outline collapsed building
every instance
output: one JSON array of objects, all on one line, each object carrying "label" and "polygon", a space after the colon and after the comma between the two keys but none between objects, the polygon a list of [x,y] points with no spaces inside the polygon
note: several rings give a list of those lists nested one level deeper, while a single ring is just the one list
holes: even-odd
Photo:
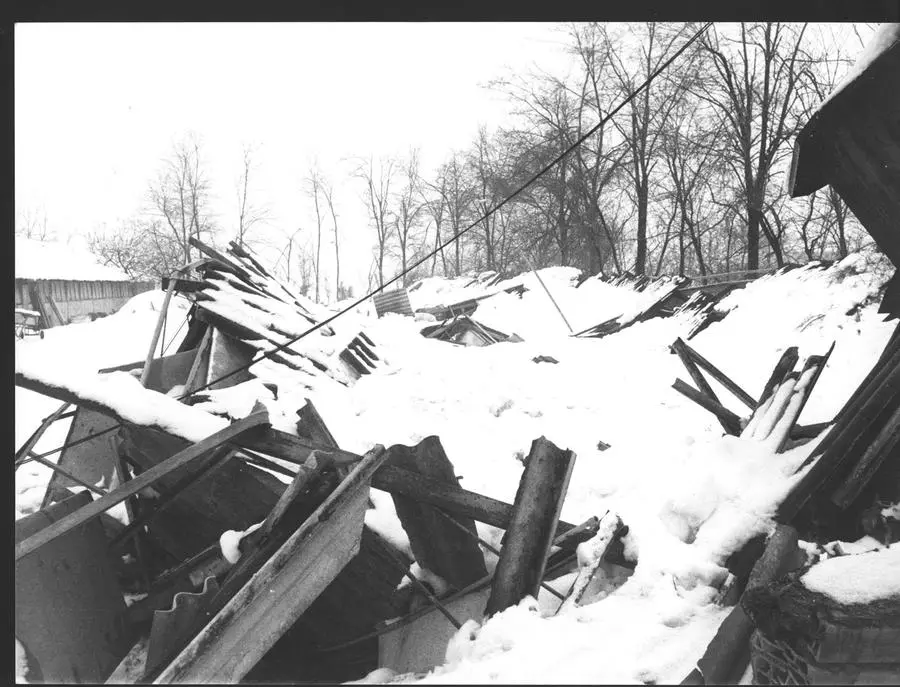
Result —
[{"label": "collapsed building", "polygon": [[[110,679],[128,659],[138,635],[149,636],[141,678],[153,682],[335,680],[359,678],[380,665],[421,673],[442,659],[411,648],[424,631],[434,647],[461,626],[454,612],[476,591],[488,589],[487,616],[513,606],[564,570],[576,575],[559,608],[577,606],[604,560],[631,568],[620,543],[628,524],[612,511],[573,524],[559,518],[576,455],[540,437],[532,442],[513,504],[463,489],[437,436],[410,446],[374,446],[361,456],[340,448],[313,403],[301,395],[323,376],[347,386],[382,364],[377,340],[363,330],[342,341],[328,323],[333,317],[280,284],[249,251],[233,243],[225,253],[195,240],[204,258],[163,285],[193,301],[188,330],[176,354],[156,357],[158,327],[146,360],[89,376],[17,364],[16,385],[56,398],[63,404],[16,453],[16,464],[41,460],[54,470],[41,510],[16,523],[16,634],[38,679],[84,683]],[[685,684],[737,684],[751,664],[756,682],[886,681],[899,674],[895,650],[900,626],[895,598],[849,608],[802,589],[798,572],[807,566],[797,540],[821,543],[872,532],[889,542],[891,530],[885,515],[867,512],[875,494],[900,500],[900,326],[875,365],[831,423],[804,427],[796,423],[831,353],[829,349],[800,361],[795,347],[782,355],[756,398],[681,338],[671,344],[694,385],[676,379],[675,388],[714,415],[725,433],[766,444],[776,456],[790,446],[822,435],[803,476],[779,506],[775,533],[755,538],[729,557],[719,603],[733,608]],[[696,318],[692,334],[726,314],[714,306],[728,286],[693,291],[686,280],[624,277],[617,284],[648,292],[647,307],[574,333],[583,337],[607,337],[641,321],[682,312]],[[841,113],[839,93],[809,125],[798,147],[794,193],[812,192],[815,181],[799,184],[805,141],[813,140],[831,156],[817,170],[843,169],[841,149],[822,142],[867,136]],[[430,311],[438,321],[421,332],[462,344],[485,345],[511,338],[471,318],[487,293]],[[435,574],[431,580],[410,573],[411,559],[365,523],[370,486],[389,492],[418,566]],[[869,173],[897,181],[898,140],[866,147]],[[62,417],[71,417],[69,433],[56,463],[33,450],[43,431]],[[487,572],[475,521],[506,530],[496,568]],[[894,266],[900,265],[895,224],[871,231]],[[896,75],[896,43],[863,72],[878,84],[880,69]],[[713,378],[748,408],[743,417],[726,409],[709,382]],[[298,399],[290,417],[273,415],[262,402],[247,408],[241,402]],[[496,274],[474,284],[508,293]],[[882,309],[896,317],[895,290],[889,287]],[[400,295],[382,313],[412,311]],[[120,505],[128,512],[124,523],[108,514]],[[139,592],[141,598],[126,606],[122,592]],[[883,203],[884,212],[900,213],[900,202]],[[440,632],[425,623],[441,614]],[[885,194],[886,181],[871,192]]]}]

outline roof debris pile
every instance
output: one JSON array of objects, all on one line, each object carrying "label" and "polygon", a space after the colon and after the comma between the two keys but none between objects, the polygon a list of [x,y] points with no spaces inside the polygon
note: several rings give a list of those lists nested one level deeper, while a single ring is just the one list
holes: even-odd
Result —
[{"label": "roof debris pile", "polygon": [[[17,522],[16,541],[17,585],[56,587],[59,575],[73,588],[92,585],[118,591],[119,602],[61,612],[54,623],[70,640],[63,648],[43,636],[42,615],[61,601],[54,595],[17,607],[17,637],[36,675],[51,681],[103,681],[127,662],[133,678],[160,682],[229,681],[277,674],[289,643],[289,670],[295,679],[347,679],[363,675],[378,666],[378,655],[365,640],[410,629],[432,609],[440,609],[454,631],[461,625],[446,604],[490,588],[489,616],[516,604],[574,560],[574,547],[599,533],[597,517],[577,527],[558,519],[575,456],[543,438],[535,440],[513,505],[462,489],[437,436],[413,446],[374,446],[362,456],[341,449],[310,399],[296,410],[292,428],[272,426],[285,401],[280,382],[290,377],[305,389],[323,378],[344,385],[375,368],[378,359],[372,339],[360,332],[335,356],[337,333],[320,320],[321,313],[273,279],[246,250],[232,244],[229,255],[196,241],[208,258],[198,264],[202,279],[168,279],[165,288],[187,294],[193,302],[188,332],[176,354],[150,358],[145,362],[89,373],[17,359],[16,384],[64,402],[17,454],[16,463],[39,459],[54,470],[41,510]],[[409,542],[411,556],[365,524],[370,485],[390,493]],[[73,418],[56,464],[32,451],[43,430],[62,417]],[[475,519],[509,531],[499,552],[478,536]],[[95,654],[98,633],[113,640],[89,670],[69,658]],[[396,667],[411,660],[426,671],[443,659],[422,663],[421,654],[400,649],[391,660]],[[619,527],[607,533],[594,558],[622,553],[611,545]],[[253,351],[272,357],[267,375],[254,376]],[[129,649],[139,638],[146,651],[138,675]],[[488,573],[481,545],[501,557],[495,573]],[[93,544],[75,553],[72,547],[90,530]],[[315,325],[320,339],[291,341]],[[121,602],[122,591],[141,597],[126,608]],[[123,505],[126,517],[110,517],[113,510]],[[92,632],[75,631],[83,622],[91,622]],[[41,574],[25,574],[37,561]],[[493,342],[500,333],[481,330]]]}]

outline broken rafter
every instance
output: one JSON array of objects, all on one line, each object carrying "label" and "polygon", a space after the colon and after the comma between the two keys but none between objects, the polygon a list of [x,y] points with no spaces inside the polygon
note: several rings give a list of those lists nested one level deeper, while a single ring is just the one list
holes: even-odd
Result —
[{"label": "broken rafter", "polygon": [[694,361],[733,394],[738,399],[748,407],[751,411],[756,409],[757,405],[756,401],[745,391],[737,384],[694,349],[685,343],[679,337],[676,341],[681,343],[686,354],[690,356]]},{"label": "broken rafter", "polygon": [[720,404],[692,387],[680,379],[676,379],[672,386],[677,391],[678,391],[702,407],[715,415],[727,433],[737,436],[741,433],[741,420],[737,415]]},{"label": "broken rafter", "polygon": [[247,417],[212,435],[159,463],[152,468],[68,516],[56,522],[20,543],[16,545],[15,558],[17,560],[54,540],[74,528],[95,518],[112,507],[160,480],[174,471],[190,463],[215,448],[254,428],[269,422],[267,411],[259,410]]},{"label": "broken rafter", "polygon": [[837,416],[836,422],[823,440],[815,449],[804,465],[818,457],[817,461],[807,471],[780,505],[776,517],[779,522],[790,523],[810,498],[815,493],[830,479],[856,460],[866,449],[881,429],[878,420],[887,417],[900,405],[900,345],[890,355],[874,367],[870,374],[860,385]]},{"label": "broken rafter", "polygon": [[688,347],[680,337],[673,342],[671,348],[678,356],[690,375],[692,379],[701,392],[705,394],[712,400],[718,403],[718,398],[705,378],[698,368],[692,356]]}]

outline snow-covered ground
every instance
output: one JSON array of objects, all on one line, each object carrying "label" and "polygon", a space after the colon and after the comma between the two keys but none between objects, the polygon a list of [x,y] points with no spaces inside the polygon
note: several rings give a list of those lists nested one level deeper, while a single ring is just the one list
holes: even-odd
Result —
[{"label": "snow-covered ground", "polygon": [[[524,341],[469,349],[418,335],[427,322],[392,314],[376,320],[365,307],[334,322],[338,337],[364,330],[376,343],[381,363],[375,372],[346,387],[323,375],[313,390],[293,388],[283,369],[262,363],[253,368],[263,381],[279,384],[278,400],[264,399],[273,417],[291,418],[306,396],[312,399],[342,448],[362,453],[375,444],[414,444],[430,434],[438,435],[465,488],[512,503],[532,439],[542,436],[578,454],[561,518],[576,523],[613,509],[628,526],[625,554],[638,562],[633,574],[608,565],[591,586],[581,607],[553,616],[559,601],[548,594],[498,614],[482,625],[468,623],[451,642],[446,663],[423,678],[379,672],[377,678],[437,682],[679,682],[692,668],[728,611],[715,603],[727,556],[756,534],[772,529],[774,508],[799,477],[791,474],[815,446],[816,440],[775,456],[757,442],[724,436],[715,418],[670,388],[676,377],[690,379],[668,345],[691,329],[687,318],[652,319],[602,339],[574,339],[532,273],[517,279],[530,289],[521,297],[504,292],[482,301],[473,317],[487,325],[523,337]],[[828,269],[798,269],[754,282],[722,301],[729,314],[690,340],[690,345],[757,397],[783,350],[798,345],[801,358],[824,353],[834,341],[834,351],[799,421],[804,424],[830,420],[872,366],[895,326],[877,313],[879,289],[891,273],[885,259],[855,255]],[[46,340],[29,339],[16,344],[17,355],[58,357],[93,370],[144,358],[158,312],[139,302],[137,307],[95,322],[48,330]],[[652,295],[591,280],[574,289],[575,269],[551,268],[540,271],[543,280],[575,331],[636,310]],[[16,389],[16,444],[20,444],[58,404]],[[48,471],[28,464],[16,476],[17,515],[32,511],[40,500]],[[386,494],[372,490],[376,508],[366,516],[369,524],[402,546],[405,538]],[[432,279],[411,294],[414,307],[453,303],[463,286]],[[744,418],[749,411],[713,381],[722,402]],[[479,523],[481,537],[498,547],[502,531]],[[62,443],[59,435],[42,440],[39,451]],[[571,574],[554,582],[564,592],[572,580]],[[531,361],[538,355],[553,356],[559,364]],[[178,304],[170,322],[182,320],[184,304]],[[601,452],[598,440],[612,446]]]}]

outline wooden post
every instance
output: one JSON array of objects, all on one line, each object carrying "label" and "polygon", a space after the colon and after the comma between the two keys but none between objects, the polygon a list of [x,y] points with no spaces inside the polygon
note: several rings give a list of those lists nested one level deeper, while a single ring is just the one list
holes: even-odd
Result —
[{"label": "wooden post", "polygon": [[527,595],[537,597],[547,558],[574,464],[575,452],[560,449],[543,436],[533,442],[515,498],[513,517],[505,536],[485,613],[489,616],[518,603]]}]

